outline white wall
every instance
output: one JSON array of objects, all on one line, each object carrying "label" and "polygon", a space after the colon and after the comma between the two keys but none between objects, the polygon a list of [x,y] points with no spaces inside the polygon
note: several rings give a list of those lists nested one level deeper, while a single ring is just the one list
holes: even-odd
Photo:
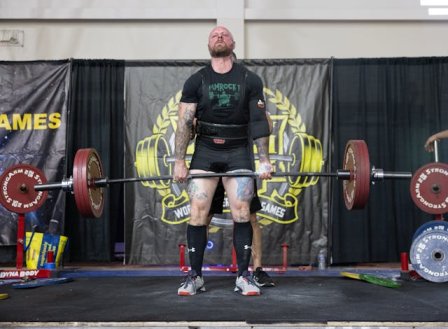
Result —
[{"label": "white wall", "polygon": [[[237,53],[240,58],[329,58],[448,56],[447,38],[448,30],[447,16],[427,16],[428,8],[420,6],[420,0],[245,0],[125,0],[73,0],[69,1],[51,0],[0,0],[0,60],[26,60],[80,58],[105,58],[135,60],[168,59],[208,59],[206,43],[209,30],[217,24],[223,24],[231,28],[237,42]],[[8,40],[14,31],[19,31],[19,41],[23,46],[11,44]]]},{"label": "white wall", "polygon": [[417,21],[413,22],[407,21],[402,22],[366,21],[331,21],[289,22],[252,22],[246,25],[246,36],[247,50],[246,54],[248,58],[321,58],[334,57],[338,58],[379,57],[409,57],[432,56],[448,56],[448,42],[444,42],[448,34],[448,24],[444,22],[427,22]]}]

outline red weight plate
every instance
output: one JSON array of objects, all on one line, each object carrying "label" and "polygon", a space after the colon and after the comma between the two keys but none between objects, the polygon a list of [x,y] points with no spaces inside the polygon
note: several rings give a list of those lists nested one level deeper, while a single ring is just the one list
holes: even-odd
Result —
[{"label": "red weight plate", "polygon": [[448,210],[448,164],[438,162],[436,163],[430,163],[418,169],[412,177],[410,185],[410,192],[412,199],[416,206],[420,208],[423,211],[430,214],[445,214]]},{"label": "red weight plate", "polygon": [[17,164],[6,169],[0,177],[0,186],[1,190],[0,197],[0,202],[5,208],[14,213],[23,214],[37,210],[46,200],[48,193],[47,191],[35,191],[33,186],[40,184],[45,184],[47,181],[45,176],[38,168],[25,164]]},{"label": "red weight plate", "polygon": [[88,183],[83,175],[83,171],[86,171],[86,156],[89,152],[89,149],[81,149],[76,152],[74,160],[73,171],[73,191],[76,203],[79,213],[86,217],[93,217],[90,204],[90,200],[88,200],[87,195]]},{"label": "red weight plate", "polygon": [[368,148],[366,142],[362,140],[349,140],[346,145],[344,155],[343,169],[350,171],[351,175],[350,180],[343,180],[343,195],[346,207],[348,210],[364,208],[368,201],[370,190],[370,162]]},{"label": "red weight plate", "polygon": [[73,187],[76,205],[80,214],[86,217],[93,217],[97,218],[101,216],[104,208],[104,193],[103,189],[95,186],[94,183],[97,179],[103,178],[103,172],[101,160],[95,149],[79,149],[75,156],[73,170]]}]

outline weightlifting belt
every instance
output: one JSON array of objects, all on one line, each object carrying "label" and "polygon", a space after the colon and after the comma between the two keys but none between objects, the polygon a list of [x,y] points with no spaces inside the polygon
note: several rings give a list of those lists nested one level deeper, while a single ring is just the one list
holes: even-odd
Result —
[{"label": "weightlifting belt", "polygon": [[202,121],[198,121],[196,127],[196,132],[199,136],[211,138],[218,144],[224,144],[226,140],[248,140],[248,125],[244,124],[239,125],[233,124],[219,124],[206,122]]}]

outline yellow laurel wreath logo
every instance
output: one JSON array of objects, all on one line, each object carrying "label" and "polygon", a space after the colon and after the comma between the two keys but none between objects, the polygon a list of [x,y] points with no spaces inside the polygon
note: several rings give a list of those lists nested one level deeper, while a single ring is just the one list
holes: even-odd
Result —
[{"label": "yellow laurel wreath logo", "polygon": [[[166,134],[172,123],[171,118],[177,115],[178,104],[180,100],[182,94],[181,90],[176,93],[176,95],[170,98],[167,104],[163,107],[161,112],[153,126],[152,130],[153,136],[162,135],[166,135]],[[169,188],[158,188],[157,190],[160,195],[164,197],[170,194],[171,192]]]},{"label": "yellow laurel wreath logo", "polygon": [[178,104],[181,97],[182,91],[179,91],[176,95],[169,100],[167,105],[164,106],[161,113],[157,118],[156,122],[153,127],[153,134],[166,134],[168,129],[171,124],[170,117],[177,115]]},{"label": "yellow laurel wreath logo", "polygon": [[305,132],[306,130],[305,124],[302,121],[302,119],[295,106],[291,103],[287,97],[282,94],[278,89],[274,92],[264,86],[263,92],[268,96],[267,100],[275,104],[277,109],[284,112],[288,112],[288,123],[291,129],[294,134]]},{"label": "yellow laurel wreath logo", "polygon": [[[277,88],[275,92],[264,86],[263,90],[266,95],[267,100],[272,103],[275,104],[277,109],[282,112],[286,112],[288,115],[288,124],[294,134],[297,134],[306,132],[306,128],[301,116],[298,112],[296,107],[292,104],[288,98],[281,93]],[[298,195],[302,189],[289,188],[289,192],[294,195]],[[266,219],[262,222],[271,221]]]}]

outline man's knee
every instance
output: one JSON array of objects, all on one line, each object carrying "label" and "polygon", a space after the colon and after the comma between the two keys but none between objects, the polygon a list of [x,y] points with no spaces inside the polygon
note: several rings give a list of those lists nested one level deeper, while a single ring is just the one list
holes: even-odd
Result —
[{"label": "man's knee", "polygon": [[190,218],[189,223],[192,225],[198,226],[201,225],[208,225],[211,220],[211,219],[209,216],[207,211],[203,211],[199,210],[194,211],[192,210],[190,214]]},{"label": "man's knee", "polygon": [[245,207],[243,206],[232,213],[234,222],[239,223],[244,223],[249,222],[251,221],[250,216],[250,212],[249,207]]}]

